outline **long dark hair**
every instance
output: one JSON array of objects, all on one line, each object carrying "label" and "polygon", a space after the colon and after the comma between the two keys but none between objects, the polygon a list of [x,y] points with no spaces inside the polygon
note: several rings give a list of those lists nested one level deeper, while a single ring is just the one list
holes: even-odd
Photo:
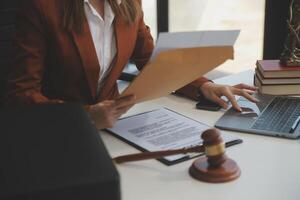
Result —
[{"label": "long dark hair", "polygon": [[[84,0],[66,0],[64,1],[63,14],[63,26],[68,29],[72,29],[79,33],[82,31],[84,19],[85,19],[84,6]],[[129,24],[133,23],[141,12],[141,7],[139,1],[140,0],[122,0],[120,5],[118,4],[116,0],[107,0],[112,8],[112,9],[115,14],[120,16]]]}]

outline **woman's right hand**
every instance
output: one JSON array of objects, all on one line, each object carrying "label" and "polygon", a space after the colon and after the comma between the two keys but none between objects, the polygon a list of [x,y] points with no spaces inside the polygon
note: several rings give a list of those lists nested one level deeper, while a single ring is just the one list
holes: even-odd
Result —
[{"label": "woman's right hand", "polygon": [[135,103],[135,96],[125,96],[127,97],[122,97],[118,99],[114,100],[106,100],[96,104],[89,107],[88,111],[95,124],[98,129],[112,128],[113,126],[119,118],[120,117],[128,111]]}]

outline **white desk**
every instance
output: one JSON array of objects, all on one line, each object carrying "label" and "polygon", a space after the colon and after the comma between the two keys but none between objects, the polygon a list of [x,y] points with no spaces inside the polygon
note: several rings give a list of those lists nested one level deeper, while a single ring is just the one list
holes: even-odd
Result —
[{"label": "white desk", "polygon": [[[227,149],[227,155],[235,160],[239,165],[242,171],[241,177],[233,182],[218,184],[211,184],[197,181],[190,177],[188,173],[188,169],[193,160],[188,161],[169,167],[155,160],[142,161],[119,165],[117,167],[121,177],[121,191],[123,200],[194,200],[198,199],[209,200],[233,200],[237,199],[242,200],[300,200],[300,140],[292,140],[226,131],[222,131],[225,133],[233,134],[244,140],[243,144],[234,146]],[[216,112],[201,111],[195,109],[195,102],[185,99],[170,95],[156,100],[137,105],[129,111],[129,115],[151,109],[160,106],[165,106],[178,111],[188,116],[212,126],[223,113],[222,111]],[[106,133],[100,133],[112,157],[129,153],[135,153],[139,151],[127,144]],[[239,80],[242,80],[247,83],[251,83],[253,72],[250,71],[217,81],[224,83],[228,82],[233,83]]]}]

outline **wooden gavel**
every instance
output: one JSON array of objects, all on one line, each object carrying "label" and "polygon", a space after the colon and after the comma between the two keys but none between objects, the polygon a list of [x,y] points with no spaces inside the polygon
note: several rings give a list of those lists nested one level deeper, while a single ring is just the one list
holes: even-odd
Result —
[{"label": "wooden gavel", "polygon": [[202,181],[218,183],[216,182],[225,182],[233,180],[240,176],[240,170],[237,164],[232,159],[228,158],[225,154],[225,143],[221,137],[220,132],[216,129],[209,129],[202,134],[203,144],[198,146],[187,148],[178,149],[152,152],[147,152],[128,155],[121,156],[114,158],[115,163],[120,163],[136,161],[150,159],[155,159],[173,155],[181,154],[194,153],[202,153],[204,152],[206,156],[198,159],[193,163],[189,170],[190,175],[195,178]]}]

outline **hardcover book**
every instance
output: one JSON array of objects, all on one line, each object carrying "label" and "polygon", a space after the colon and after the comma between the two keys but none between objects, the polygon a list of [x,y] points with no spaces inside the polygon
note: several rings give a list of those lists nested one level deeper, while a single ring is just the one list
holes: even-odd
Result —
[{"label": "hardcover book", "polygon": [[277,95],[299,95],[300,93],[300,85],[298,84],[282,84],[278,85],[272,84],[263,84],[256,74],[255,76],[254,79],[254,85],[258,87],[260,92],[264,94]]},{"label": "hardcover book", "polygon": [[256,75],[262,83],[263,84],[269,84],[267,85],[272,84],[276,85],[289,84],[299,84],[300,86],[300,78],[265,78],[257,68],[255,71],[255,73]]},{"label": "hardcover book", "polygon": [[300,66],[292,66],[294,67],[281,65],[279,60],[258,60],[256,66],[257,64],[257,68],[264,78],[300,78]]}]

